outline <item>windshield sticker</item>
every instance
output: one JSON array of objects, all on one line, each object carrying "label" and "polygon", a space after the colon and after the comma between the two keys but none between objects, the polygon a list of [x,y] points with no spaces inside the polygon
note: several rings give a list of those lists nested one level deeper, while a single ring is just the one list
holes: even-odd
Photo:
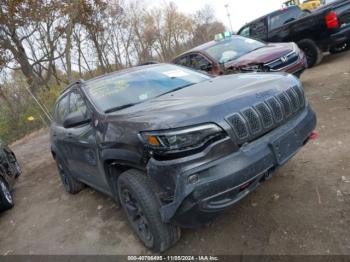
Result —
[{"label": "windshield sticker", "polygon": [[148,95],[146,94],[142,94],[139,96],[139,100],[146,100],[148,97]]},{"label": "windshield sticker", "polygon": [[190,75],[186,72],[178,69],[174,70],[172,70],[163,72],[161,73],[171,78],[174,78],[187,76]]}]

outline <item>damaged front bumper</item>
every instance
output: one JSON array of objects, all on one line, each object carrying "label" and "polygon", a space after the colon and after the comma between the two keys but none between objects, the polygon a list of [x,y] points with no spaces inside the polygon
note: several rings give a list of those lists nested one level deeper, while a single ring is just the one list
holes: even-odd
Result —
[{"label": "damaged front bumper", "polygon": [[[160,184],[164,190],[173,190],[173,196],[170,202],[161,207],[160,212],[163,222],[172,223],[185,227],[196,227],[211,222],[213,218],[222,213],[227,207],[231,206],[254,190],[263,181],[268,177],[275,168],[284,164],[307,142],[316,125],[316,116],[310,107],[306,106],[303,111],[285,124],[256,140],[239,148],[235,148],[230,138],[219,141],[211,145],[202,153],[180,159],[167,161],[150,160],[148,166],[148,174]],[[227,150],[229,144],[232,151]]]}]

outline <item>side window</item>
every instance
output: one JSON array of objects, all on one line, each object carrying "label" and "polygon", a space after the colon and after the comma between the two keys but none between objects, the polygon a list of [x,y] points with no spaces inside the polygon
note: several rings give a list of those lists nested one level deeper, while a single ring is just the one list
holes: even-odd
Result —
[{"label": "side window", "polygon": [[269,26],[270,30],[272,30],[278,28],[295,20],[303,16],[305,16],[305,12],[299,9],[301,8],[295,6],[281,11],[269,17]]},{"label": "side window", "polygon": [[63,123],[63,120],[65,116],[69,113],[69,104],[68,106],[69,99],[69,95],[67,95],[63,97],[57,104],[55,112],[55,119],[56,123],[61,124]]},{"label": "side window", "polygon": [[179,65],[185,66],[189,66],[188,56],[186,55],[187,56],[183,56],[177,59],[176,59],[175,63]]},{"label": "side window", "polygon": [[267,27],[265,19],[262,19],[251,25],[250,30],[250,35],[252,38],[261,39],[266,39],[267,37]]},{"label": "side window", "polygon": [[87,107],[83,98],[81,94],[76,91],[74,91],[70,94],[69,109],[69,113],[78,112],[80,112],[83,116],[87,116]]},{"label": "side window", "polygon": [[239,33],[239,35],[246,37],[250,37],[250,26],[247,26],[243,28]]},{"label": "side window", "polygon": [[200,70],[209,71],[210,65],[211,65],[209,61],[202,56],[198,54],[194,54],[190,56],[190,67],[195,68],[193,69]]}]

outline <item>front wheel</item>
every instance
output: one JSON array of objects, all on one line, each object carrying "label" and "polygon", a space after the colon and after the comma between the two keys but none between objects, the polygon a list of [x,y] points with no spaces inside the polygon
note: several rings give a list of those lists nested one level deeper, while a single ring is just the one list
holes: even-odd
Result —
[{"label": "front wheel", "polygon": [[304,39],[298,42],[299,49],[300,48],[305,53],[307,61],[308,67],[309,68],[310,68],[318,64],[322,61],[323,57],[323,53],[322,51],[316,44],[313,40],[309,39]]},{"label": "front wheel", "polygon": [[121,174],[118,180],[118,191],[121,204],[126,214],[130,224],[136,234],[146,247],[155,252],[163,252],[175,243],[180,237],[180,229],[174,225],[169,224],[162,222],[159,210],[161,206],[161,202],[156,193],[157,191],[157,187],[146,175],[139,171],[131,169]]},{"label": "front wheel", "polygon": [[1,177],[0,178],[0,211],[4,211],[10,209],[14,206],[14,203],[13,198],[8,185],[5,180]]}]

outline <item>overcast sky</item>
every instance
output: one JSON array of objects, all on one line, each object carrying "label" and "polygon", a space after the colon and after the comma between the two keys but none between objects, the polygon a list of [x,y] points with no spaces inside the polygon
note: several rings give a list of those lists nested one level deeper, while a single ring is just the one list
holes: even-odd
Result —
[{"label": "overcast sky", "polygon": [[[229,23],[226,10],[224,6],[225,4],[229,4],[229,11],[231,15],[231,19],[233,30],[236,31],[243,25],[248,22],[265,14],[275,10],[281,8],[283,0],[173,0],[181,11],[188,13],[192,13],[200,9],[207,4],[213,7],[215,11],[217,17],[220,21],[224,23],[227,28],[229,28]],[[166,2],[170,2],[172,0],[149,0],[151,5],[160,6]]]}]

